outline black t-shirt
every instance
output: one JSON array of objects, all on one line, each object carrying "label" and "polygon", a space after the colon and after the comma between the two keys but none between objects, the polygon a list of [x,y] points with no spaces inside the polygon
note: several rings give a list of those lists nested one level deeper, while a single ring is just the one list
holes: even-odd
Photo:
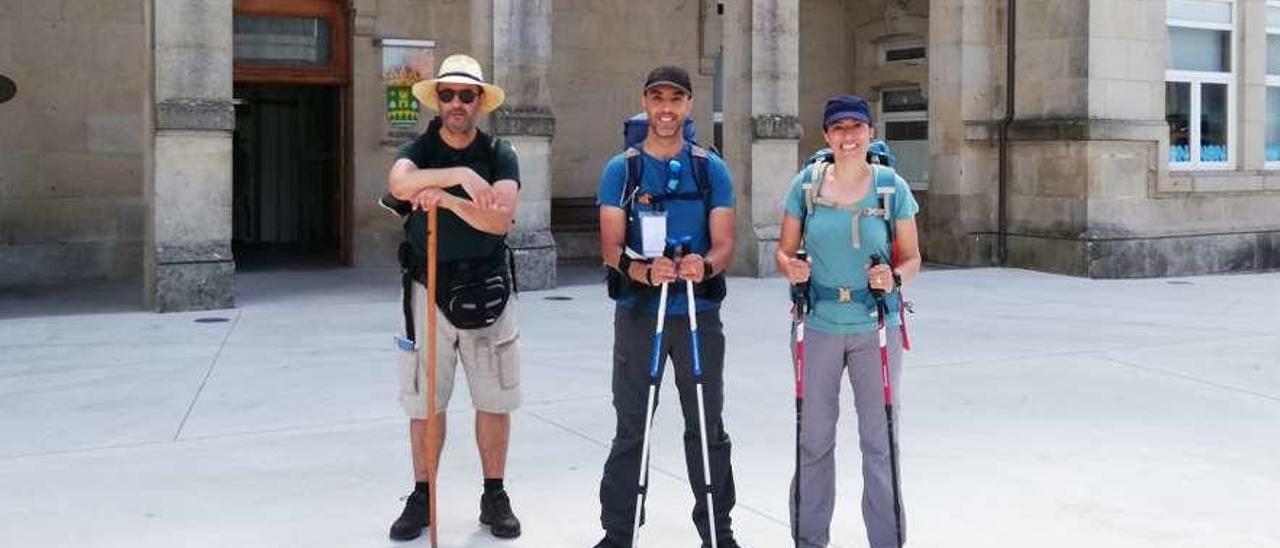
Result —
[{"label": "black t-shirt", "polygon": [[[477,130],[477,136],[467,148],[460,150],[450,147],[439,135],[439,120],[431,121],[427,131],[400,149],[396,157],[408,159],[419,169],[445,168],[464,166],[470,168],[491,184],[500,180],[511,179],[519,185],[518,157],[509,141],[491,138],[488,134]],[[472,227],[451,211],[440,207],[438,226],[438,259],[440,263],[497,256],[496,252],[505,237],[488,234]],[[413,211],[404,223],[406,241],[410,244],[411,260],[415,264],[425,264],[425,244],[426,217],[423,211]],[[470,199],[465,190],[459,184],[445,189],[449,194]]]}]

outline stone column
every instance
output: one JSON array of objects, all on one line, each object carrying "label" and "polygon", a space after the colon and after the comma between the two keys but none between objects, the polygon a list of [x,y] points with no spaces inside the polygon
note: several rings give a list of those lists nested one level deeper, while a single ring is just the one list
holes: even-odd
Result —
[{"label": "stone column", "polygon": [[798,116],[799,72],[799,0],[755,0],[725,4],[724,30],[725,132],[725,147],[737,190],[737,239],[733,274],[769,276],[776,274],[773,258],[781,223],[780,203],[798,166],[798,143],[803,131]]},{"label": "stone column", "polygon": [[146,124],[145,193],[148,210],[145,250],[145,301],[150,308],[160,312],[234,307],[234,264],[231,249],[232,225],[232,132],[234,125],[232,98],[232,0],[149,0],[145,3],[149,82],[145,99]]},{"label": "stone column", "polygon": [[929,112],[930,188],[923,208],[929,208],[928,225],[920,227],[923,250],[931,261],[965,265],[990,265],[995,257],[997,162],[996,131],[1003,112],[1004,66],[1003,0],[931,0],[929,7]]},{"label": "stone column", "polygon": [[[505,104],[491,115],[490,123],[494,133],[512,142],[518,152],[522,184],[516,224],[507,240],[515,252],[518,281],[522,290],[548,289],[556,287],[556,248],[550,229],[551,175],[551,142],[555,128],[550,92],[549,77],[552,58],[552,0],[492,0],[492,80],[507,92]],[[483,41],[473,38],[473,42],[483,47]],[[481,15],[473,14],[473,29],[475,20]]]}]

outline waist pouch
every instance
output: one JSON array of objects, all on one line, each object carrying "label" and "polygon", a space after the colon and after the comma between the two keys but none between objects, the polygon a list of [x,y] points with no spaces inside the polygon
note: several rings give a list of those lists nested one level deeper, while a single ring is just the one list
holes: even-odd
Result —
[{"label": "waist pouch", "polygon": [[[499,245],[489,257],[441,263],[437,269],[437,283],[436,294],[437,306],[452,325],[459,329],[476,329],[493,325],[502,314],[510,299],[514,285],[512,274],[508,266],[506,245]],[[426,275],[422,267],[414,265],[408,268],[411,277],[426,286]]]}]

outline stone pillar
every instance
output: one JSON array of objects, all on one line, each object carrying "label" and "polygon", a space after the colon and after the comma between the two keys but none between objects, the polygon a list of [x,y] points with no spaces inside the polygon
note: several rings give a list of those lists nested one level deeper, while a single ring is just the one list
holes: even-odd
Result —
[{"label": "stone pillar", "polygon": [[[522,184],[516,224],[507,240],[515,252],[518,281],[522,290],[550,289],[556,287],[556,248],[550,229],[551,177],[551,142],[555,128],[549,81],[552,58],[552,0],[492,0],[492,80],[507,92],[505,104],[491,115],[490,123],[494,133],[512,142],[518,152]],[[482,47],[487,44],[473,37],[473,43]],[[476,20],[482,16],[473,13],[473,30]]]},{"label": "stone pillar", "polygon": [[149,0],[145,3],[149,83],[145,96],[146,127],[145,193],[148,210],[145,250],[145,301],[150,308],[160,312],[234,307],[234,263],[231,250],[232,224],[232,132],[234,125],[232,98],[232,0]]},{"label": "stone pillar", "polygon": [[920,227],[923,250],[931,261],[962,265],[990,265],[994,259],[997,194],[997,167],[996,129],[1003,112],[1004,64],[1003,0],[931,0],[929,7],[929,113],[930,187],[923,208],[929,209],[928,224]]},{"label": "stone pillar", "polygon": [[798,116],[799,74],[799,0],[755,0],[748,2],[726,3],[724,20],[725,148],[735,180],[738,220],[735,259],[732,272],[739,275],[770,276],[776,273],[773,258],[781,223],[780,203],[798,166],[798,143],[803,131]]}]

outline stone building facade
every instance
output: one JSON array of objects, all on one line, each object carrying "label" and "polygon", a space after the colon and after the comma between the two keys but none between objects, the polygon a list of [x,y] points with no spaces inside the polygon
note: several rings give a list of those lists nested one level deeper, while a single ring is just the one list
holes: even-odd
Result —
[{"label": "stone building facade", "polygon": [[621,145],[621,121],[639,110],[639,83],[652,64],[679,63],[695,75],[695,116],[701,142],[717,145],[732,169],[738,196],[736,274],[770,276],[780,217],[778,202],[800,160],[821,146],[819,118],[823,100],[834,93],[856,92],[872,101],[880,134],[891,142],[924,208],[920,223],[926,260],[957,265],[1001,264],[1090,277],[1181,275],[1280,268],[1280,3],[1258,0],[517,0],[0,0],[0,75],[15,83],[16,93],[0,106],[0,286],[139,279],[149,308],[173,310],[234,306],[234,272],[261,260],[295,253],[335,265],[394,264],[400,224],[375,205],[397,145],[425,124],[390,126],[386,70],[391,48],[410,43],[435,57],[468,51],[508,93],[508,103],[484,124],[518,146],[524,187],[512,242],[518,253],[521,285],[552,288],[557,260],[591,259],[596,255],[592,198],[602,165]]}]

